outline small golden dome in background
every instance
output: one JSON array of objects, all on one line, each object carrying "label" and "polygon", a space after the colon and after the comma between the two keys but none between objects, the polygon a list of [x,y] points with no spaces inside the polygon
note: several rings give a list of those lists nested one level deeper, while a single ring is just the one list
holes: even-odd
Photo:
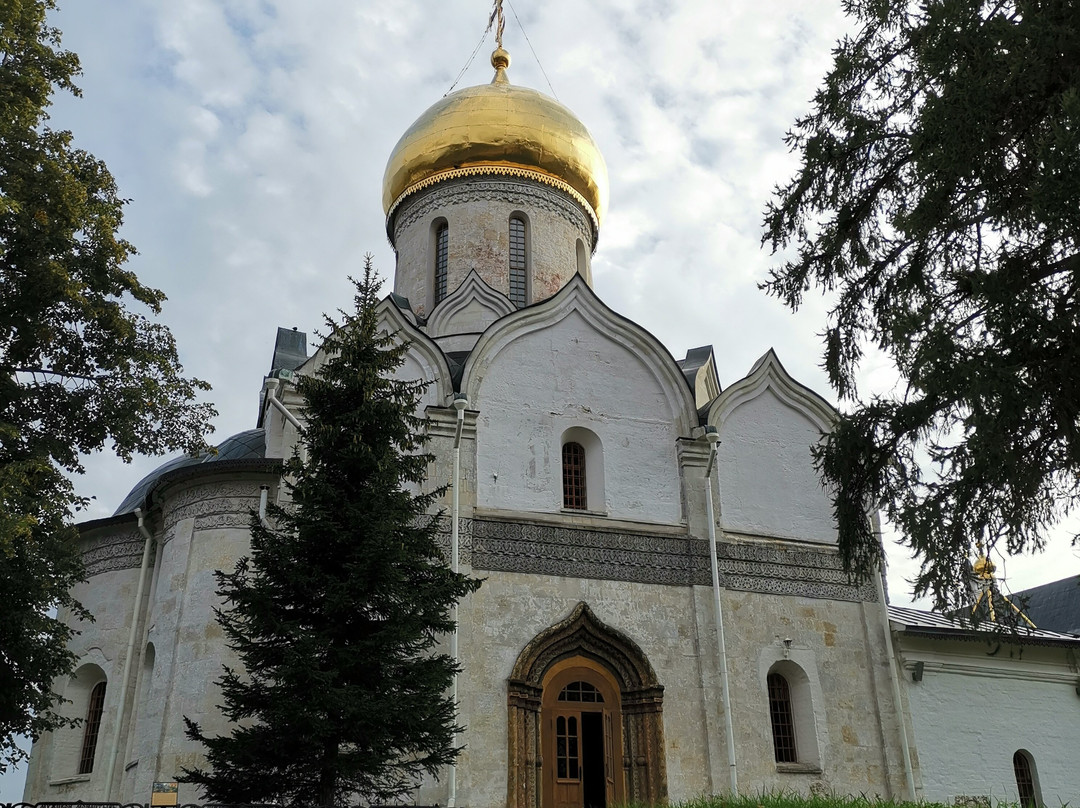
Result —
[{"label": "small golden dome in background", "polygon": [[545,94],[509,83],[504,72],[510,61],[508,52],[499,47],[491,57],[497,75],[491,84],[469,87],[448,95],[431,106],[406,131],[393,150],[385,170],[383,185],[383,206],[387,216],[405,196],[442,180],[469,174],[504,174],[533,177],[569,191],[590,210],[599,226],[609,199],[606,163],[588,130],[570,110]]},{"label": "small golden dome in background", "polygon": [[973,565],[973,569],[976,575],[982,578],[992,578],[996,568],[992,561],[986,555],[979,555]]}]

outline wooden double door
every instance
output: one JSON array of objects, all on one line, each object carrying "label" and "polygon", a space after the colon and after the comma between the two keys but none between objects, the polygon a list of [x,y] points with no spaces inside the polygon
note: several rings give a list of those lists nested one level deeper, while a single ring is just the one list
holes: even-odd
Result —
[{"label": "wooden double door", "polygon": [[591,660],[573,659],[559,666],[545,678],[542,706],[541,729],[543,752],[543,808],[610,808],[624,801],[621,743],[622,734],[619,690],[608,672]]}]

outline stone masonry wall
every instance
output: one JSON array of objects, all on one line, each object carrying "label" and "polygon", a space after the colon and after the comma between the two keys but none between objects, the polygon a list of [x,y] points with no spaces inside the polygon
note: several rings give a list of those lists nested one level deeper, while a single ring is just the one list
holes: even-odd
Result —
[{"label": "stone masonry wall", "polygon": [[519,178],[470,177],[448,181],[421,192],[405,202],[394,215],[393,232],[397,258],[394,292],[409,298],[413,311],[422,316],[429,316],[434,306],[434,221],[444,218],[448,225],[448,293],[457,288],[474,268],[492,289],[509,294],[509,218],[514,212],[524,213],[527,221],[528,303],[552,297],[578,270],[577,239],[585,242],[585,280],[592,282],[588,264],[593,227],[582,208],[568,195],[535,181]]}]

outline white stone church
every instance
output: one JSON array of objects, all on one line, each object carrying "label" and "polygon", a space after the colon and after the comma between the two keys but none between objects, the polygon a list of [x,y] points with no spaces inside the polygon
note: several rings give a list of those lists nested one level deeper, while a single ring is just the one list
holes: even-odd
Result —
[{"label": "white stone church", "polygon": [[[487,808],[558,808],[677,801],[736,788],[745,793],[779,790],[947,799],[962,795],[1018,800],[1030,805],[1080,796],[1080,707],[1074,637],[1039,631],[992,647],[985,637],[924,613],[894,609],[891,621],[878,583],[852,584],[840,567],[830,503],[812,465],[811,448],[834,421],[833,407],[790,377],[769,349],[742,379],[720,381],[709,345],[677,359],[645,329],[608,308],[592,289],[590,265],[603,221],[608,187],[604,159],[585,126],[557,101],[507,81],[508,55],[498,49],[493,83],[454,92],[428,109],[402,137],[389,159],[383,188],[387,231],[397,253],[394,292],[381,304],[385,324],[411,343],[402,376],[429,381],[423,404],[435,457],[429,486],[452,485],[444,503],[449,564],[453,544],[461,569],[485,580],[460,606],[457,648],[463,670],[457,685],[464,750],[455,768],[417,790],[416,803]],[[84,725],[45,736],[34,746],[25,795],[29,801],[149,801],[152,782],[175,780],[182,767],[201,764],[200,749],[183,736],[185,715],[213,733],[226,731],[214,682],[232,658],[212,611],[216,603],[214,574],[248,551],[249,513],[282,494],[281,461],[292,453],[303,408],[292,381],[319,365],[300,332],[280,330],[256,427],[223,441],[215,455],[169,461],[137,486],[112,517],[81,525],[88,579],[74,594],[97,618],[75,639],[79,668],[57,687]],[[196,788],[180,783],[181,803],[200,801]]]}]

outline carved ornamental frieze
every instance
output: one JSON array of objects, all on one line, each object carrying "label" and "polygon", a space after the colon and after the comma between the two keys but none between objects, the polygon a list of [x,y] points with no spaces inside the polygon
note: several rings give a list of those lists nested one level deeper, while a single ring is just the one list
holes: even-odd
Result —
[{"label": "carved ornamental frieze", "polygon": [[395,238],[420,219],[429,218],[436,209],[447,206],[493,200],[497,200],[525,208],[529,207],[546,211],[560,216],[573,226],[589,244],[593,239],[591,222],[582,209],[557,190],[523,178],[514,180],[474,177],[452,182],[443,183],[417,194],[397,211],[394,224]]},{"label": "carved ornamental frieze", "polygon": [[137,529],[131,529],[119,534],[99,536],[84,542],[82,548],[82,558],[87,578],[106,572],[140,567],[144,543],[144,539]]},{"label": "carved ornamental frieze", "polygon": [[[472,519],[459,518],[459,563],[467,565],[472,565]],[[448,562],[451,557],[452,525],[451,517],[444,515],[437,518],[436,541],[444,557]]]},{"label": "carved ornamental frieze", "polygon": [[173,536],[173,527],[183,519],[194,518],[196,530],[219,528],[250,528],[252,512],[258,510],[260,497],[259,482],[216,482],[186,488],[169,498],[163,517],[163,540],[166,544]]},{"label": "carved ornamental frieze", "polygon": [[[471,563],[475,569],[683,586],[712,585],[708,542],[693,537],[597,530],[534,523],[475,519],[471,521]],[[872,582],[850,583],[835,550],[791,547],[764,543],[740,543],[720,541],[717,554],[721,585],[727,589],[849,601],[875,601],[876,595]]]}]

